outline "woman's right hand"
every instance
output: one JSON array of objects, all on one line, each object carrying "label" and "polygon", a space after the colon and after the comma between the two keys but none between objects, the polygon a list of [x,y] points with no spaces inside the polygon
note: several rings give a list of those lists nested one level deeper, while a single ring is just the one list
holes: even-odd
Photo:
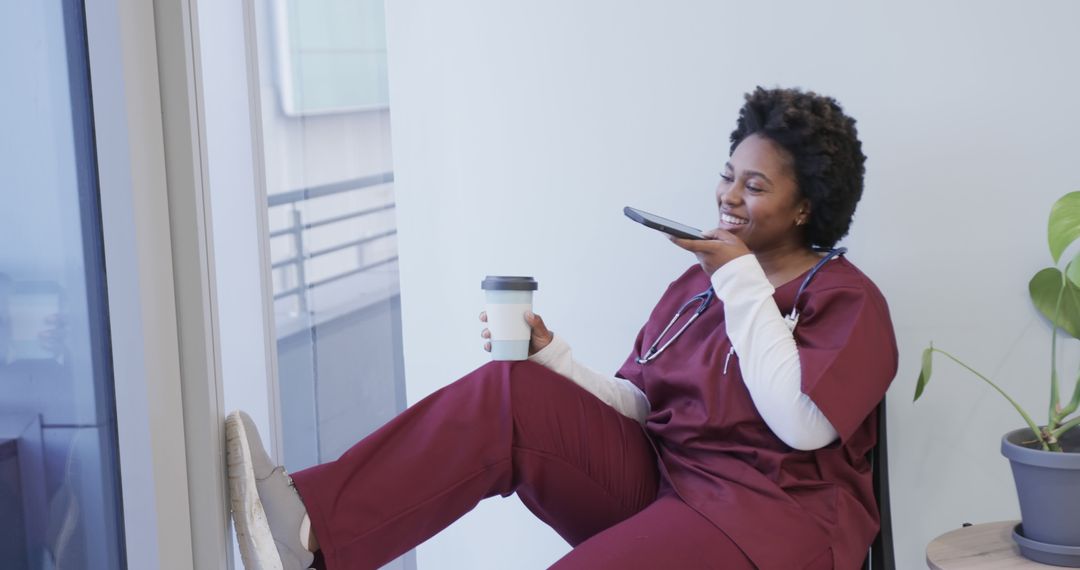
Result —
[{"label": "woman's right hand", "polygon": [[[531,356],[546,347],[553,340],[554,334],[546,326],[540,316],[528,311],[524,314],[526,322],[531,326],[531,332],[529,354]],[[490,339],[491,335],[490,330],[485,327],[481,333],[481,337],[485,339]],[[487,318],[486,311],[481,311],[480,316],[481,322],[487,323]],[[484,343],[484,350],[490,352],[492,344],[488,341]]]}]

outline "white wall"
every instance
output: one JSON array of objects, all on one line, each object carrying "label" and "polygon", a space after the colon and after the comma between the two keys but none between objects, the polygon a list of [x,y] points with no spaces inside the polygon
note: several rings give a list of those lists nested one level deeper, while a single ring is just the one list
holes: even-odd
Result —
[{"label": "white wall", "polygon": [[[706,228],[715,224],[714,188],[743,92],[757,85],[802,86],[836,96],[857,120],[868,158],[867,189],[849,239],[850,257],[881,286],[891,305],[901,351],[901,367],[889,400],[892,488],[898,568],[921,568],[927,541],[961,524],[1019,517],[1006,461],[998,454],[999,436],[1022,422],[1001,399],[944,361],[924,401],[911,405],[919,352],[931,339],[999,380],[1039,417],[1045,410],[1049,334],[1027,301],[1026,281],[1049,261],[1044,235],[1049,206],[1060,194],[1080,188],[1075,165],[1080,114],[1077,106],[1080,4],[1075,2],[917,1],[874,6],[861,2],[573,2],[517,3],[476,0],[451,3],[402,0],[388,5],[394,152],[398,193],[405,358],[410,401],[415,401],[486,361],[478,338],[479,282],[488,273],[532,274],[540,280],[537,310],[594,369],[616,371],[657,296],[693,259],[660,236],[623,219],[621,206],[634,205]],[[513,500],[491,500],[419,549],[420,568],[542,568],[563,554],[568,546]]]}]

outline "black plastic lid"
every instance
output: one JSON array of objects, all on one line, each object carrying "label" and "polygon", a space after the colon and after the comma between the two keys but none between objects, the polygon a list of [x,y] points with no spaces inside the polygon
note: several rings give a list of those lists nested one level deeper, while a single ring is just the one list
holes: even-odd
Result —
[{"label": "black plastic lid", "polygon": [[534,291],[538,289],[538,284],[536,280],[529,276],[487,276],[482,283],[482,290],[500,290],[523,291]]}]

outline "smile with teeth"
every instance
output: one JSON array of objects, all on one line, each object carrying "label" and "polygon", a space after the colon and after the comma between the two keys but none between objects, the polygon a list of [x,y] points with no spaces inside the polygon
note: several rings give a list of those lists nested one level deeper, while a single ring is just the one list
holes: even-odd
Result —
[{"label": "smile with teeth", "polygon": [[741,218],[736,217],[726,213],[722,213],[720,217],[722,222],[727,224],[734,225],[743,225],[747,224],[749,220]]}]

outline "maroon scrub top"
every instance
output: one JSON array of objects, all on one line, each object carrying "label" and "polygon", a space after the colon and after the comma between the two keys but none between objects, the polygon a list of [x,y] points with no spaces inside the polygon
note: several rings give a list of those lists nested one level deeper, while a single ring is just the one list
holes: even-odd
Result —
[{"label": "maroon scrub top", "polygon": [[[801,363],[802,387],[839,433],[839,440],[814,451],[796,451],[775,436],[758,413],[743,382],[736,352],[723,372],[731,345],[725,329],[723,303],[717,300],[659,356],[642,366],[634,360],[651,344],[683,303],[712,285],[699,265],[690,267],[668,287],[636,339],[634,350],[616,375],[634,383],[646,393],[652,408],[644,426],[659,456],[662,476],[683,500],[729,536],[756,565],[764,569],[796,569],[831,548],[836,569],[859,568],[879,527],[879,514],[873,494],[870,465],[866,456],[876,443],[876,410],[897,370],[898,353],[887,304],[876,285],[842,256],[823,265],[798,300],[800,319],[794,333]],[[776,289],[774,297],[782,313],[788,315],[806,273]],[[693,307],[668,331],[671,336],[693,312]]]}]

